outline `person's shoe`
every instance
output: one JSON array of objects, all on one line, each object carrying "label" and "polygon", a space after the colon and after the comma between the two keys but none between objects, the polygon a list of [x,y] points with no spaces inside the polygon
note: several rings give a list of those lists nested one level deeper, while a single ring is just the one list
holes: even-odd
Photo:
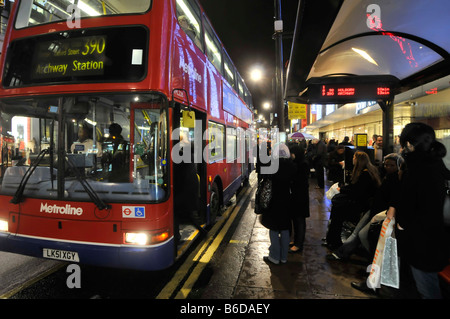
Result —
[{"label": "person's shoe", "polygon": [[274,264],[275,265],[279,265],[280,263],[279,261],[275,261],[271,258],[268,256],[264,256],[263,259],[266,263]]},{"label": "person's shoe", "polygon": [[333,261],[340,260],[342,261],[344,259],[340,257],[335,253],[330,253],[332,254],[327,254],[326,257],[327,260]]},{"label": "person's shoe", "polygon": [[301,253],[303,250],[300,248],[296,246],[292,246],[289,250],[288,253]]},{"label": "person's shoe", "polygon": [[366,281],[361,281],[363,282],[351,282],[351,287],[352,287],[362,292],[367,293],[376,294],[376,291],[368,287]]},{"label": "person's shoe", "polygon": [[333,244],[329,243],[326,241],[324,241],[321,245],[328,248],[328,249],[332,251],[336,250],[341,246],[343,245],[341,244]]}]

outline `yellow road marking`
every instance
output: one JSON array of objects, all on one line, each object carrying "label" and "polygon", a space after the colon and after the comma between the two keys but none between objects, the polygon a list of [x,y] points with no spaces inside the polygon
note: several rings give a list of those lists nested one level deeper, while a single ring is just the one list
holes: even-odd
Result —
[{"label": "yellow road marking", "polygon": [[[179,299],[186,298],[189,294],[193,286],[223,240],[224,236],[228,231],[241,208],[242,203],[246,200],[248,193],[252,190],[249,187],[241,200],[236,206],[228,208],[224,214],[222,220],[216,223],[210,231],[211,235],[206,238],[200,248],[192,252],[175,274],[171,281],[163,288],[156,298],[157,299],[166,299],[170,298],[176,289],[189,272],[190,269],[194,266],[194,268],[180,290],[175,297],[175,299]],[[215,236],[219,229],[226,221],[225,225],[216,237]],[[193,265],[198,262],[195,266]]]},{"label": "yellow road marking", "polygon": [[67,265],[63,263],[52,267],[36,277],[33,278],[24,283],[17,287],[7,292],[2,295],[0,295],[0,299],[8,299],[10,298],[19,292],[48,276],[62,268],[62,267]]},{"label": "yellow road marking", "polygon": [[224,212],[222,222],[217,222],[209,232],[209,236],[203,240],[203,244],[199,244],[198,248],[191,253],[186,259],[186,260],[177,271],[171,280],[166,285],[161,291],[155,299],[166,299],[170,298],[180,283],[184,278],[191,268],[208,246],[224,221],[231,211],[231,207]]}]

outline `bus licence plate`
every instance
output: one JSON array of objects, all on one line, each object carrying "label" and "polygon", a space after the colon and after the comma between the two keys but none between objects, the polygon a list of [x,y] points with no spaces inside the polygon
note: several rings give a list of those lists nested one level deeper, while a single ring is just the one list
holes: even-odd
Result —
[{"label": "bus licence plate", "polygon": [[75,252],[59,250],[44,248],[43,251],[43,257],[46,258],[75,262],[79,262],[79,257],[77,252]]}]

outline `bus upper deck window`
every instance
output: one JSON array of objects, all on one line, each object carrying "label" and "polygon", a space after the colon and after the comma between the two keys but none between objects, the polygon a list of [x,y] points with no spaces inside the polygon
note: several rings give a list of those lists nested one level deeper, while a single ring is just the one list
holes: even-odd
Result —
[{"label": "bus upper deck window", "polygon": [[182,30],[193,40],[197,47],[203,51],[202,38],[202,32],[200,14],[200,10],[196,3],[192,1],[182,0],[177,0],[177,16],[178,22]]},{"label": "bus upper deck window", "polygon": [[[72,13],[74,0],[35,0],[33,1],[21,1],[16,21],[15,27],[19,29],[42,24],[67,20],[68,21],[72,19]],[[79,0],[76,2],[77,9],[75,14],[79,14],[80,18],[91,17],[106,15],[130,14],[137,13],[144,13],[149,10],[151,4],[151,0],[130,1],[122,0],[106,0],[102,1],[84,0]]]}]

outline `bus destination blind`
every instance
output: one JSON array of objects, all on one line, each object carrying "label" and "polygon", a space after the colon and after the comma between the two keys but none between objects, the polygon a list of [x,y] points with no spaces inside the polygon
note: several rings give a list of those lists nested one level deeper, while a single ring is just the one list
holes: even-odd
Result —
[{"label": "bus destination blind", "polygon": [[100,76],[104,74],[105,62],[105,52],[107,44],[107,37],[104,35],[99,35],[95,36],[89,36],[37,43],[31,70],[31,79],[58,78],[76,76]]}]

